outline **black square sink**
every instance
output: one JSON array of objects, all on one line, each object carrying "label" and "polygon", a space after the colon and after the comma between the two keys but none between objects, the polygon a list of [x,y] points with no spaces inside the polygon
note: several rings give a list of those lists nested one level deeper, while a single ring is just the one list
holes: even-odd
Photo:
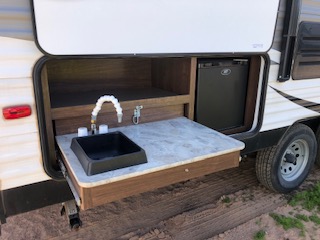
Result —
[{"label": "black square sink", "polygon": [[92,175],[108,171],[145,163],[147,162],[145,151],[126,136],[122,132],[116,131],[118,132],[113,132],[104,134],[100,134],[82,137],[77,137],[72,139],[71,148],[75,154],[78,158],[87,175]]}]

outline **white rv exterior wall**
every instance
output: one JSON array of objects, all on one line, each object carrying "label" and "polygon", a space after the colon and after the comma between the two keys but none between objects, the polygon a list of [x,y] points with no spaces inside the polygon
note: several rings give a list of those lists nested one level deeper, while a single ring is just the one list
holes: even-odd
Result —
[{"label": "white rv exterior wall", "polygon": [[284,127],[290,126],[297,121],[306,118],[315,116],[319,116],[320,114],[316,112],[303,107],[285,98],[275,91],[272,87],[280,91],[292,96],[320,104],[320,79],[302,80],[299,81],[291,79],[283,83],[277,81],[277,77],[279,65],[271,65],[269,74],[269,78],[264,116],[263,123],[261,131],[266,131]]},{"label": "white rv exterior wall", "polygon": [[[277,81],[280,58],[280,43],[283,26],[283,16],[282,18],[286,0],[281,0],[280,5],[280,17],[277,23],[277,28],[272,49],[268,53],[272,62],[270,69],[269,76],[266,103],[263,123],[261,131],[266,131],[284,127],[290,126],[299,120],[310,117],[319,116],[320,114],[299,105],[287,99],[275,91],[274,88],[288,95],[308,101],[320,104],[320,78],[303,80],[292,80],[292,77],[287,81],[282,83]],[[299,21],[309,21],[320,22],[320,0],[302,0],[301,4],[301,8]]]},{"label": "white rv exterior wall", "polygon": [[32,37],[32,32],[30,16],[29,2],[18,0],[2,0],[0,3],[0,109],[5,107],[24,104],[29,104],[32,108],[32,116],[14,120],[5,120],[3,116],[0,117],[0,190],[3,190],[42,181],[49,179],[43,169],[41,153],[38,130],[32,78],[32,72],[34,64],[42,55],[36,47]]}]

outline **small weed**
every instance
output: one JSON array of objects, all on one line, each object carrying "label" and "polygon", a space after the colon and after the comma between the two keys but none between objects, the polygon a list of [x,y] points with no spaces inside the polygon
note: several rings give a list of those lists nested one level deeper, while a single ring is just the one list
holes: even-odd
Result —
[{"label": "small weed", "polygon": [[305,230],[304,229],[300,231],[299,236],[301,237],[305,237]]},{"label": "small weed", "polygon": [[223,201],[221,202],[226,203],[230,203],[231,201],[230,197],[227,196],[221,200]]},{"label": "small weed", "polygon": [[261,231],[256,232],[253,238],[255,240],[265,240],[266,232],[263,230],[259,230]]},{"label": "small weed", "polygon": [[280,225],[286,230],[293,228],[297,228],[301,230],[302,231],[304,231],[304,225],[300,220],[296,218],[288,217],[286,216],[273,213],[268,214],[276,221],[276,223]]},{"label": "small weed", "polygon": [[295,218],[296,218],[305,222],[309,222],[309,217],[307,215],[301,214],[295,214]]},{"label": "small weed", "polygon": [[315,224],[320,225],[320,219],[317,215],[313,215],[309,217],[310,221],[314,222]]},{"label": "small weed", "polygon": [[290,205],[294,207],[298,205],[299,204],[305,209],[309,211],[310,211],[316,208],[317,208],[318,211],[320,208],[320,183],[317,183],[312,189],[304,191],[301,192],[296,194],[289,202],[289,206]]},{"label": "small weed", "polygon": [[293,215],[295,213],[291,211],[290,210],[289,215]]},{"label": "small weed", "polygon": [[259,226],[260,226],[262,222],[261,219],[258,219],[255,223]]},{"label": "small weed", "polygon": [[295,207],[294,210],[298,212],[301,212],[301,209],[299,207]]}]

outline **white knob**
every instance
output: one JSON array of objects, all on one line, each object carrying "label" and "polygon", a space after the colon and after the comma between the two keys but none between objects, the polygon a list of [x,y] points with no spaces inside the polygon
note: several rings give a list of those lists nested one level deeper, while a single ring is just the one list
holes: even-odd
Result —
[{"label": "white knob", "polygon": [[108,125],[102,124],[103,125],[99,125],[99,134],[109,133],[108,132]]},{"label": "white knob", "polygon": [[78,137],[81,137],[89,135],[88,134],[88,129],[85,127],[82,127],[78,128]]}]

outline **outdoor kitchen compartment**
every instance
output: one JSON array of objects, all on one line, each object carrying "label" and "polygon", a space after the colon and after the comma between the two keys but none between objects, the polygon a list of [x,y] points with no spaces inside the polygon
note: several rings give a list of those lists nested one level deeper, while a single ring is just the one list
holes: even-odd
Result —
[{"label": "outdoor kitchen compartment", "polygon": [[239,127],[244,126],[244,119],[246,103],[247,89],[248,81],[249,63],[249,59],[202,59],[198,61],[197,89],[196,94],[196,108],[195,115],[196,121],[210,128],[222,131]]},{"label": "outdoor kitchen compartment", "polygon": [[[81,209],[87,209],[139,193],[225,169],[238,166],[240,150],[245,146],[239,142],[233,145],[233,139],[222,134],[221,150],[216,152],[218,144],[217,133],[193,121],[195,105],[197,57],[172,58],[89,58],[44,59],[39,63],[34,80],[37,101],[41,127],[40,132],[43,141],[45,165],[46,169],[59,169],[59,163],[64,164],[67,172],[70,186],[75,192],[75,198],[81,198]],[[85,172],[79,160],[70,147],[72,138],[76,137],[78,127],[85,127],[90,128],[90,115],[98,98],[105,94],[111,94],[118,98],[123,110],[123,122],[118,124],[114,106],[109,103],[105,103],[98,116],[98,124],[108,124],[110,131],[121,131],[145,151],[148,162],[130,167],[126,167],[110,171],[106,171],[88,176]],[[260,61],[260,56],[251,56],[248,83],[248,95],[255,96],[259,73]],[[139,125],[133,125],[132,120],[135,107],[139,105],[143,106]],[[246,108],[247,112],[254,114],[255,101],[247,99]],[[213,152],[199,153],[198,149],[209,149],[203,143],[213,144]],[[246,127],[251,127],[254,116],[248,114]],[[211,141],[197,141],[198,137],[208,138],[208,134],[213,137]],[[186,141],[195,147],[191,152]],[[186,147],[190,154],[186,155],[186,149],[176,150]],[[184,133],[192,136],[180,137]]]}]

